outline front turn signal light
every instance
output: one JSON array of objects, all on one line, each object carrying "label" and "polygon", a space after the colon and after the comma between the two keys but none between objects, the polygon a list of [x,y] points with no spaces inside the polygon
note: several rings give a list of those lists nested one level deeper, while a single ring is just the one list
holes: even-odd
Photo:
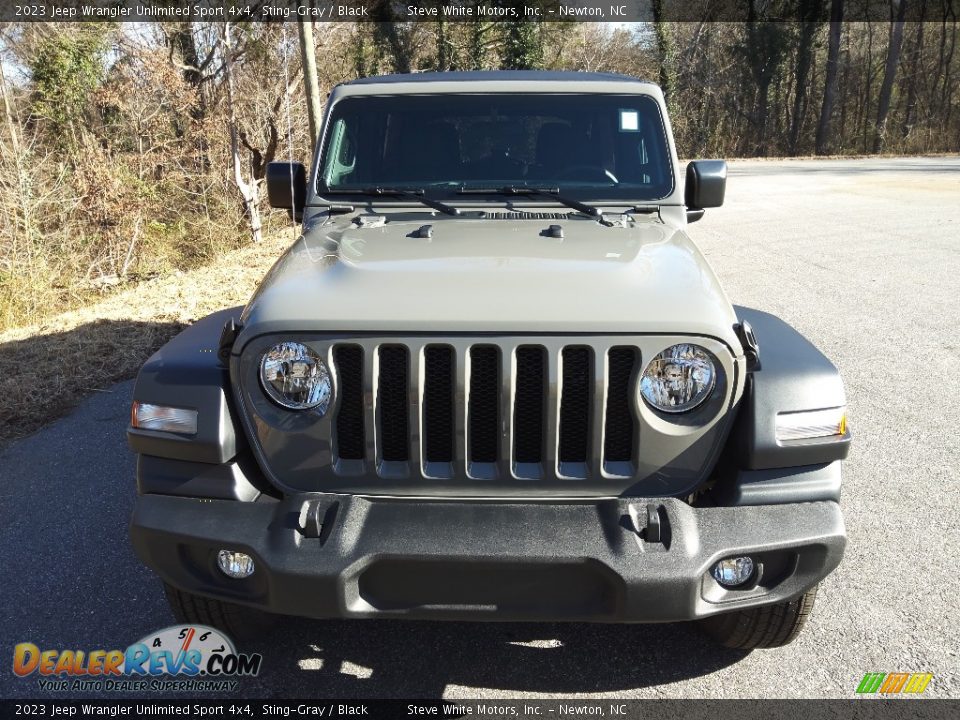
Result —
[{"label": "front turn signal light", "polygon": [[192,409],[178,408],[134,401],[131,411],[131,427],[138,429],[175,433],[185,435],[196,435],[198,426],[198,410]]},{"label": "front turn signal light", "polygon": [[847,434],[847,421],[845,407],[832,408],[812,411],[781,413],[776,416],[776,438],[778,442],[814,439],[841,438]]}]

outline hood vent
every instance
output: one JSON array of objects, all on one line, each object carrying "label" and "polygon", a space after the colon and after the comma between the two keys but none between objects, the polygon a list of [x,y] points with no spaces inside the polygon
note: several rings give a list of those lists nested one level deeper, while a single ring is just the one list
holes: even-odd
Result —
[{"label": "hood vent", "polygon": [[482,216],[486,219],[499,220],[565,220],[570,218],[573,213],[507,211],[505,212],[484,212]]}]

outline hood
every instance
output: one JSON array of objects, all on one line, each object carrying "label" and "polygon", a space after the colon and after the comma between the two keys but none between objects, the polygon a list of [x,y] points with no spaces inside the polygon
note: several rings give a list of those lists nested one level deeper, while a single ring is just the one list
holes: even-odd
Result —
[{"label": "hood", "polygon": [[[550,334],[686,333],[716,337],[740,352],[733,328],[736,319],[730,303],[705,259],[685,233],[650,216],[617,216],[612,227],[575,214],[554,219],[506,219],[450,217],[408,211],[358,223],[355,218],[340,216],[307,230],[273,266],[245,310],[239,344],[264,333],[315,332],[356,332]],[[550,237],[549,226],[561,225],[563,238]],[[417,237],[422,225],[432,225],[431,237]]]}]

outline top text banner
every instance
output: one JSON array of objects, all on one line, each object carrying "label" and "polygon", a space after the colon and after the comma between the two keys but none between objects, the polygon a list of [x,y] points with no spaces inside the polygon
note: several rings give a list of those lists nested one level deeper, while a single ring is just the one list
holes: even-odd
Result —
[{"label": "top text banner", "polygon": [[[831,2],[805,3],[798,0],[607,0],[351,0],[33,0],[0,0],[0,21],[39,22],[153,21],[274,22],[311,20],[318,22],[486,22],[497,21],[629,23],[659,21],[724,22],[769,21],[829,21]],[[960,10],[960,0],[939,0],[933,4],[906,0],[844,0],[842,20],[847,21],[889,21],[893,18],[909,21],[954,22]],[[901,18],[900,3],[904,4]]]}]

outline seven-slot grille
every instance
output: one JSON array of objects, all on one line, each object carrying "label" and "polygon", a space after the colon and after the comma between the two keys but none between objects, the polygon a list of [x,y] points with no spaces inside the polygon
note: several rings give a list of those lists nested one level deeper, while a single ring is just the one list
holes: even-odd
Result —
[{"label": "seven-slot grille", "polygon": [[422,476],[432,478],[468,477],[478,479],[596,478],[602,475],[627,478],[633,474],[638,440],[633,407],[639,352],[632,346],[601,347],[572,344],[552,349],[535,343],[505,348],[495,344],[450,345],[441,343],[414,345],[395,343],[373,347],[342,343],[334,347],[333,359],[339,383],[339,403],[334,419],[335,455],[342,460],[371,462],[382,477]]}]

